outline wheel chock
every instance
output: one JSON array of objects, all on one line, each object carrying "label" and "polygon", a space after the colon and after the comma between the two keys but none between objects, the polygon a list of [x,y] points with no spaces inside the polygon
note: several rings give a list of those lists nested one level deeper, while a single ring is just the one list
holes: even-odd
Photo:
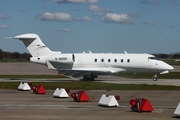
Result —
[{"label": "wheel chock", "polygon": [[135,100],[131,99],[129,103],[131,104],[131,111],[136,112],[152,112],[154,110],[149,100],[144,98],[136,98]]},{"label": "wheel chock", "polygon": [[31,89],[29,85],[28,84],[28,83],[21,82],[19,86],[18,85],[18,90],[23,91],[30,91]]},{"label": "wheel chock", "polygon": [[42,85],[40,85],[36,86],[34,89],[33,87],[34,90],[33,91],[37,94],[45,94],[46,92],[46,91]]},{"label": "wheel chock", "polygon": [[79,91],[76,93],[72,93],[71,95],[72,99],[73,97],[75,101],[78,102],[86,102],[90,101],[90,100],[86,92],[84,91]]},{"label": "wheel chock", "polygon": [[55,92],[53,94],[54,97],[61,98],[65,98],[69,97],[69,96],[65,89],[63,88],[56,88]]},{"label": "wheel chock", "polygon": [[100,99],[98,103],[99,106],[114,107],[118,107],[119,105],[117,99],[120,100],[120,97],[119,96],[115,96],[118,98],[116,99],[114,95],[107,95],[103,94]]},{"label": "wheel chock", "polygon": [[174,112],[175,117],[180,117],[180,103],[179,103],[176,108]]}]

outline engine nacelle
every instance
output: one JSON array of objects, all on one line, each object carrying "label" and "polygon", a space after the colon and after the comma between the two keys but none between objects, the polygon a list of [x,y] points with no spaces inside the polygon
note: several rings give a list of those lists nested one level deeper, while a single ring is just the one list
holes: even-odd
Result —
[{"label": "engine nacelle", "polygon": [[46,58],[44,57],[32,57],[31,56],[30,61],[33,62],[41,64],[45,64],[46,62]]}]

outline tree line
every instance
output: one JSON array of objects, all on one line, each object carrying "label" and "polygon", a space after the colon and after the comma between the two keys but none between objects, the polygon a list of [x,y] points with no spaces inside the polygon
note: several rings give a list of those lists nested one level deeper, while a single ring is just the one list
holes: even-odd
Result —
[{"label": "tree line", "polygon": [[0,61],[9,61],[13,60],[22,61],[29,61],[31,56],[29,53],[25,53],[13,52],[9,52],[3,51],[1,48],[0,51]]},{"label": "tree line", "polygon": [[[21,60],[25,61],[29,61],[31,56],[29,53],[25,53],[13,52],[9,52],[3,51],[1,48],[0,50],[0,60],[3,61],[8,61],[15,60],[20,61],[18,60],[22,61]],[[158,58],[163,59],[180,59],[180,53],[166,54],[158,53],[154,53],[156,54],[152,54],[154,55]]]},{"label": "tree line", "polygon": [[176,53],[168,54],[164,54],[160,53],[152,54],[154,55],[158,58],[163,59],[180,59],[180,53],[178,52]]}]

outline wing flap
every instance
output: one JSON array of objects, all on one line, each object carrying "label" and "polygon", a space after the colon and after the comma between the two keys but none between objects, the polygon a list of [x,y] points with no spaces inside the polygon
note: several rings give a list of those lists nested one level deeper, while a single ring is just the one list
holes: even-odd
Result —
[{"label": "wing flap", "polygon": [[62,70],[58,70],[60,74],[63,74],[67,76],[78,77],[91,74],[101,75],[110,74],[122,72],[126,71],[125,69],[117,68],[100,68],[94,67],[96,68],[77,68],[69,70],[67,69]]}]

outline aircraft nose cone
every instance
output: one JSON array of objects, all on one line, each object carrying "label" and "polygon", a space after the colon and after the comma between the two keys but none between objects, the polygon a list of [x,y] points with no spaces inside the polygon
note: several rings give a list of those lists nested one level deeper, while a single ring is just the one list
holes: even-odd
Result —
[{"label": "aircraft nose cone", "polygon": [[160,65],[163,65],[161,67],[165,70],[173,70],[175,68],[170,65],[164,62],[162,62],[164,63]]},{"label": "aircraft nose cone", "polygon": [[169,65],[169,70],[173,70],[175,68]]}]

